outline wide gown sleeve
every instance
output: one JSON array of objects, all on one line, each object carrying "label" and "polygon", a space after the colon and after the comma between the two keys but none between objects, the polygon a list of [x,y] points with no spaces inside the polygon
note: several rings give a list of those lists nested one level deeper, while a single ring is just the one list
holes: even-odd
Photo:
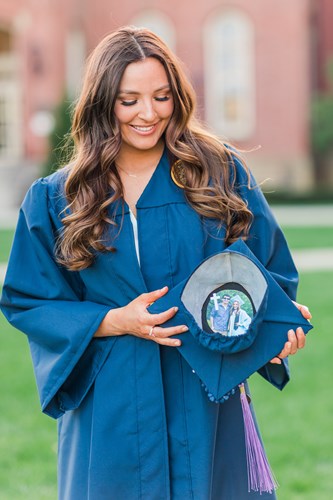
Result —
[{"label": "wide gown sleeve", "polygon": [[110,308],[106,305],[83,300],[84,293],[83,285],[78,273],[68,271],[57,264],[54,258],[55,228],[51,216],[51,209],[47,193],[48,189],[47,180],[42,179],[35,182],[28,192],[21,208],[9,262],[1,299],[1,307],[2,311],[11,324],[28,336],[42,409],[46,413],[55,418],[61,416],[66,410],[76,408],[91,386],[96,375],[111,349],[116,339],[111,337],[104,339],[92,339],[95,331]]},{"label": "wide gown sleeve", "polygon": [[[282,231],[275,218],[261,190],[252,175],[250,185],[248,187],[248,180],[244,168],[236,158],[235,160],[237,171],[237,188],[243,199],[247,201],[249,208],[253,214],[253,220],[248,238],[246,243],[251,250],[258,259],[270,273],[276,281],[292,300],[296,300],[296,294],[298,282],[298,274],[285,238]],[[289,373],[288,360],[284,359],[280,365],[268,363],[258,371],[263,377],[279,389],[283,388],[289,380]]]}]

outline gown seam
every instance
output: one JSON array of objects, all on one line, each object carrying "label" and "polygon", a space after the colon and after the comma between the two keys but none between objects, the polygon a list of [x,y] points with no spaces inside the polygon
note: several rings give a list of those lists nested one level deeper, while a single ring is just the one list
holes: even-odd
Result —
[{"label": "gown seam", "polygon": [[165,401],[165,397],[163,384],[163,380],[161,362],[161,350],[162,346],[158,344],[158,351],[160,363],[160,373],[161,375],[160,380],[161,390],[163,397],[164,404],[161,403],[162,408],[161,411],[162,415],[162,419],[164,427],[163,439],[162,441],[165,460],[164,465],[165,490],[168,495],[164,500],[170,500],[170,472],[168,464],[169,449],[168,448],[168,440],[167,436],[168,432],[166,418]]},{"label": "gown seam", "polygon": [[138,210],[137,215],[134,222],[137,226],[137,248],[135,242],[135,234],[133,225],[133,221],[131,218],[127,228],[130,244],[135,255],[136,268],[140,279],[140,281],[143,286],[143,291],[148,292],[147,286],[143,276],[141,268],[140,249],[142,245],[140,241],[140,234],[139,230],[140,222],[140,215]]},{"label": "gown seam", "polygon": [[173,277],[174,273],[172,266],[171,250],[170,243],[170,233],[169,229],[167,212],[168,210],[168,206],[165,207],[164,214],[165,222],[167,237],[167,249],[169,264],[169,277],[172,288],[175,286]]},{"label": "gown seam", "polygon": [[[134,241],[134,246],[136,253],[136,257],[137,265],[138,269],[143,281],[144,281],[141,269],[140,261],[140,257],[139,226],[139,209],[137,213],[137,218],[130,209],[130,213],[133,217],[130,216],[130,220],[132,228],[132,236],[131,240],[132,246]],[[165,491],[168,492],[168,496],[165,500],[170,500],[170,479],[169,470],[165,461],[164,466],[164,475]],[[164,456],[167,457],[168,455],[168,450],[166,437],[167,433],[167,427],[165,417],[165,407],[162,407],[161,409],[162,415],[164,411],[164,417],[163,421],[165,433],[162,441],[163,445]],[[142,491],[140,486],[140,499],[142,496]],[[163,385],[161,381],[161,389],[163,394]],[[160,350],[158,350],[159,356],[160,358]],[[137,418],[139,418],[137,409]],[[138,444],[139,450],[140,450],[139,442]]]},{"label": "gown seam", "polygon": [[[136,421],[137,439],[138,461],[138,499],[141,500],[142,498],[141,464],[140,443],[140,437],[139,420],[138,399],[138,393],[137,380],[135,376],[135,392],[136,406],[135,404],[136,412]],[[136,372],[136,368],[137,362],[136,364],[137,356],[137,345],[135,341],[134,345],[135,353],[134,360],[135,374]]]},{"label": "gown seam", "polygon": [[189,449],[188,432],[188,428],[186,416],[185,398],[184,389],[184,380],[183,365],[182,360],[179,356],[180,371],[182,380],[182,399],[183,415],[183,419],[185,434],[186,451],[188,468],[189,475],[188,475],[190,490],[191,497],[189,499],[194,500],[194,498],[192,478],[191,459]]}]

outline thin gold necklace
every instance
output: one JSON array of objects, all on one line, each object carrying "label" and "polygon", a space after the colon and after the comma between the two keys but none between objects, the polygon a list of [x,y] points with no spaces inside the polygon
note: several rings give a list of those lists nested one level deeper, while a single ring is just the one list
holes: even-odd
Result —
[{"label": "thin gold necklace", "polygon": [[154,171],[156,167],[156,165],[154,165],[148,172],[148,168],[147,171],[138,175],[136,174],[130,173],[118,165],[116,165],[116,168],[120,170],[126,174],[128,176],[132,178],[139,178],[144,176],[145,175],[146,175],[152,171]]},{"label": "thin gold necklace", "polygon": [[128,172],[122,168],[118,165],[117,164],[117,169],[121,170],[123,172],[128,176],[134,178],[138,178],[139,176],[135,174],[132,174]]}]

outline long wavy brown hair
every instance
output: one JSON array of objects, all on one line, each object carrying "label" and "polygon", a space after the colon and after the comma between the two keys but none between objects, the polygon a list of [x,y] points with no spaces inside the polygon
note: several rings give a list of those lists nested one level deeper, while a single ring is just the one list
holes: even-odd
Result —
[{"label": "long wavy brown hair", "polygon": [[111,247],[106,245],[105,235],[109,225],[116,224],[109,212],[109,205],[123,198],[123,187],[114,162],[120,150],[122,140],[114,109],[122,76],[128,64],[153,57],[161,62],[168,76],[174,103],[173,113],[164,135],[171,163],[180,159],[182,166],[185,196],[192,207],[204,218],[213,218],[221,225],[226,225],[226,240],[228,244],[241,237],[246,237],[252,219],[252,215],[243,199],[238,195],[235,186],[236,173],[234,165],[230,148],[211,134],[200,125],[194,114],[196,104],[195,93],[182,67],[181,63],[158,36],[145,28],[124,27],[105,37],[94,50],[88,59],[82,91],[74,110],[71,135],[74,141],[75,151],[72,161],[66,168],[65,194],[68,204],[62,220],[64,228],[57,245],[57,261],[71,270],[77,271],[91,266],[97,251],[115,251],[113,241]]}]

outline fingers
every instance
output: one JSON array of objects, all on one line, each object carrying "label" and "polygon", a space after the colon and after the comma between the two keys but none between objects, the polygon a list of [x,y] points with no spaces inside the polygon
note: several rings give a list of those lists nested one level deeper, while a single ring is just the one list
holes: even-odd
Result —
[{"label": "fingers", "polygon": [[300,304],[294,301],[293,300],[294,305],[299,309],[302,314],[304,318],[309,320],[313,317],[312,316],[307,306]]},{"label": "fingers", "polygon": [[[179,325],[175,327],[163,328],[159,326],[174,317],[178,310],[178,307],[173,307],[158,314],[151,314],[147,309],[150,304],[156,301],[168,292],[168,287],[166,286],[161,289],[142,294],[122,308],[122,312],[116,322],[119,330],[122,334],[129,334],[137,336],[146,340],[151,340],[164,345],[176,346],[181,344],[180,339],[170,339],[169,337],[182,333],[188,329],[185,325]],[[120,311],[120,307],[116,310]]]},{"label": "fingers", "polygon": [[296,330],[296,334],[297,342],[298,349],[301,349],[305,347],[306,340],[306,336],[302,328],[300,327],[299,326]]},{"label": "fingers", "polygon": [[188,327],[185,325],[178,325],[180,326],[164,328],[158,326],[154,327],[154,331],[155,337],[162,338],[166,338],[171,336],[174,335],[180,334],[185,332],[188,331]]},{"label": "fingers", "polygon": [[147,307],[160,298],[165,295],[168,291],[168,287],[166,286],[161,289],[155,290],[151,292],[145,293],[144,293],[140,296],[140,300],[144,301],[145,302],[145,306]]},{"label": "fingers", "polygon": [[302,305],[300,309],[301,312],[304,318],[310,320],[312,317],[312,315],[309,310],[307,306]]},{"label": "fingers", "polygon": [[306,339],[303,329],[301,327],[297,327],[296,332],[293,330],[289,330],[288,333],[288,341],[291,343],[290,352],[291,355],[297,353],[298,349],[302,349],[305,345]]},{"label": "fingers", "polygon": [[296,353],[298,348],[297,343],[297,338],[294,330],[289,330],[288,333],[288,338],[290,345],[290,354],[292,355]]},{"label": "fingers", "polygon": [[152,292],[141,294],[135,301],[137,308],[136,310],[139,311],[136,322],[136,327],[131,331],[136,335],[145,339],[153,341],[159,344],[174,347],[181,345],[181,341],[179,339],[169,338],[169,337],[180,334],[188,330],[187,325],[180,325],[172,327],[163,328],[161,325],[174,317],[178,310],[178,307],[172,307],[167,310],[157,314],[152,314],[146,309],[149,305],[156,301],[168,292],[168,287],[166,286],[161,289]]},{"label": "fingers", "polygon": [[270,363],[274,364],[278,364],[281,365],[282,363],[281,359],[278,357],[273,358],[271,361],[270,359]]},{"label": "fingers", "polygon": [[178,309],[178,307],[173,307],[169,309],[168,310],[158,314],[150,314],[150,321],[155,325],[159,325],[164,323],[169,320],[177,313]]},{"label": "fingers", "polygon": [[[285,358],[290,355],[296,354],[297,351],[305,346],[306,337],[302,328],[298,327],[295,332],[294,330],[288,330],[288,340],[285,344],[283,350],[279,354],[277,359],[281,359]],[[274,361],[275,364],[278,361]],[[272,359],[276,360],[276,358]],[[273,360],[270,361],[273,362]]]},{"label": "fingers", "polygon": [[285,358],[291,354],[291,341],[290,343],[289,341],[285,343],[284,347],[280,353],[278,354],[278,358],[282,359]]},{"label": "fingers", "polygon": [[180,334],[188,331],[188,327],[185,325],[180,325],[175,327],[163,328],[159,326],[153,326],[153,330],[150,328],[147,339],[151,340],[161,345],[164,345],[172,347],[176,347],[181,345],[181,341],[178,339],[170,338],[171,336]]},{"label": "fingers", "polygon": [[156,337],[152,339],[155,343],[166,346],[173,347],[178,347],[181,345],[181,341],[179,339],[165,338],[158,338]]}]

